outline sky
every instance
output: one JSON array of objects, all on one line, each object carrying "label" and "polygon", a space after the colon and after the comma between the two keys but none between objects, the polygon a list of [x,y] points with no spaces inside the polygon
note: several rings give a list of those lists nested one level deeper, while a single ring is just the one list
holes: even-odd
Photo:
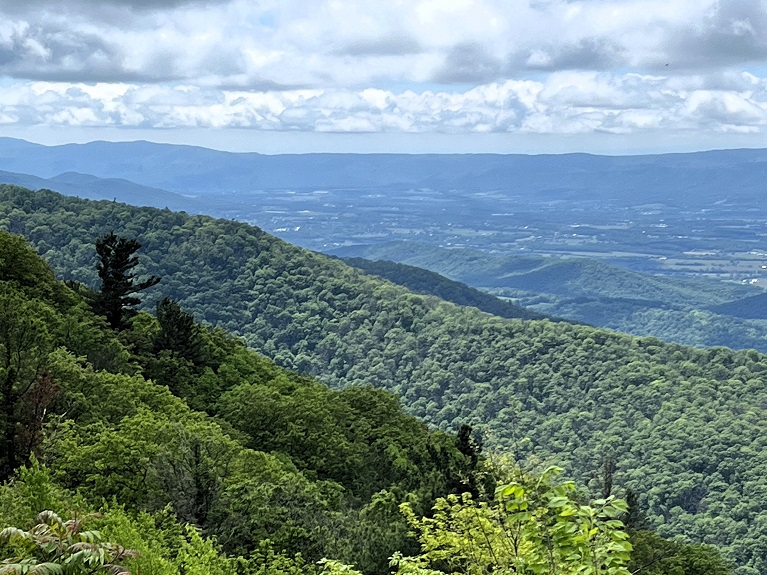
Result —
[{"label": "sky", "polygon": [[50,144],[96,140],[146,140],[269,153],[328,151],[555,153],[574,151],[615,154],[767,146],[767,0],[0,0],[0,134]]}]

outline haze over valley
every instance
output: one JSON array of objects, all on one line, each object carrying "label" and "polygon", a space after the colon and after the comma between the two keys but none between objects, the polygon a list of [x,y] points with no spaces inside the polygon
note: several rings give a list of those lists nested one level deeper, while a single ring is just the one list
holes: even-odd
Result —
[{"label": "haze over valley", "polygon": [[[649,156],[618,157],[579,155],[510,156],[488,155],[371,155],[337,154],[274,156],[226,153],[198,148],[142,143],[94,143],[76,146],[46,147],[8,139],[0,141],[0,169],[52,179],[50,188],[87,197],[114,197],[127,202],[205,213],[252,223],[293,243],[323,252],[345,246],[407,240],[443,247],[464,248],[507,255],[546,255],[587,257],[633,270],[679,277],[711,277],[747,283],[767,279],[767,206],[763,184],[767,179],[767,151],[743,150]],[[132,181],[140,186],[163,189],[176,195],[143,189],[123,190],[112,181],[99,186],[80,175],[79,188],[72,188],[74,173]],[[24,178],[5,176],[8,183],[25,183]]]},{"label": "haze over valley", "polygon": [[0,141],[0,180],[92,199],[100,198],[206,214],[250,223],[297,245],[339,256],[389,260],[419,266],[551,316],[691,345],[767,350],[767,313],[758,302],[767,281],[767,212],[763,182],[767,180],[767,151],[741,150],[646,156],[539,155],[398,155],[318,154],[273,156],[233,153],[167,144],[102,142],[51,147],[6,138]]}]

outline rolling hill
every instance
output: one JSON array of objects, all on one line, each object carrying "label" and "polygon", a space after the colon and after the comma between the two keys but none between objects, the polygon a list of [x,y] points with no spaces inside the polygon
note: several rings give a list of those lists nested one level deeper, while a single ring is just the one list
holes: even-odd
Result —
[{"label": "rolling hill", "polygon": [[377,276],[402,286],[416,293],[435,296],[458,305],[474,307],[480,310],[501,317],[509,319],[555,319],[527,309],[473,288],[465,284],[448,279],[434,272],[413,266],[386,261],[373,261],[362,258],[344,258],[344,262],[371,275]]},{"label": "rolling hill", "polygon": [[49,178],[43,178],[26,174],[0,171],[0,182],[22,186],[31,189],[51,189],[66,195],[95,200],[113,200],[128,203],[133,205],[184,210],[194,212],[203,208],[196,199],[156,188],[139,185],[127,180],[116,178],[100,178],[91,175],[74,172],[65,172]]},{"label": "rolling hill", "polygon": [[709,308],[712,312],[746,319],[767,320],[767,294],[763,293],[738,300],[717,305]]},{"label": "rolling hill", "polygon": [[368,246],[351,246],[331,251],[338,256],[388,260],[425,268],[501,297],[505,297],[529,309],[549,315],[642,336],[651,336],[687,345],[716,346],[767,351],[767,324],[758,312],[763,297],[759,288],[734,283],[655,276],[635,272],[587,259],[499,255],[464,249],[448,249],[411,242],[395,242]]}]

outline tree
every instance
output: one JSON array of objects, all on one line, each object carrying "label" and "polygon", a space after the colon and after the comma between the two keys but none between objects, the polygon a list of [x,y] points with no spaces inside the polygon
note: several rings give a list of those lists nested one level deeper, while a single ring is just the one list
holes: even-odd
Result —
[{"label": "tree", "polygon": [[48,266],[28,244],[26,240],[22,237],[0,230],[0,281],[11,282],[24,291],[38,297],[49,297],[54,290],[55,282],[54,274]]},{"label": "tree", "polygon": [[631,540],[633,548],[630,562],[627,566],[631,572],[643,575],[729,575],[733,572],[732,566],[720,553],[715,547],[697,544],[688,544],[664,539],[652,531],[643,530],[631,532]]},{"label": "tree", "polygon": [[144,281],[136,282],[136,275],[133,270],[138,264],[138,258],[134,254],[140,249],[141,245],[137,240],[117,236],[112,232],[96,241],[96,249],[99,259],[97,266],[98,275],[101,280],[101,290],[96,294],[94,307],[96,313],[105,317],[112,328],[116,330],[126,329],[128,321],[136,312],[133,308],[142,302],[135,294],[153,286],[160,282],[160,278],[153,275]]},{"label": "tree", "polygon": [[159,352],[165,350],[169,351],[172,358],[182,357],[196,365],[201,365],[204,361],[202,354],[202,341],[199,327],[195,322],[192,314],[183,311],[177,302],[169,298],[165,298],[156,305],[156,315],[160,328],[153,341],[154,352]]},{"label": "tree", "polygon": [[481,440],[478,440],[473,437],[473,430],[471,426],[462,424],[458,432],[456,439],[456,446],[460,452],[464,455],[467,461],[467,465],[461,471],[460,481],[456,484],[455,479],[452,483],[451,490],[456,493],[469,492],[474,500],[480,499],[480,485],[481,481],[480,460],[483,447]]},{"label": "tree", "polygon": [[19,463],[29,453],[21,453],[19,442],[19,431],[30,430],[42,421],[31,402],[41,405],[50,401],[50,397],[35,398],[36,389],[46,395],[45,390],[55,393],[54,387],[46,384],[51,381],[44,377],[48,356],[54,345],[48,328],[54,321],[54,312],[50,307],[37,300],[29,300],[7,283],[0,281],[0,481],[8,478]]},{"label": "tree", "polygon": [[611,497],[594,501],[592,506],[579,504],[573,482],[556,483],[554,479],[560,470],[551,467],[538,479],[527,478],[498,487],[494,504],[475,502],[469,493],[437,500],[432,517],[418,519],[406,503],[402,510],[419,539],[423,551],[416,557],[394,556],[392,563],[399,575],[441,575],[445,573],[462,573],[468,575],[485,575],[489,573],[512,573],[527,575],[630,575],[626,567],[632,548],[619,517],[626,509],[626,504]]}]

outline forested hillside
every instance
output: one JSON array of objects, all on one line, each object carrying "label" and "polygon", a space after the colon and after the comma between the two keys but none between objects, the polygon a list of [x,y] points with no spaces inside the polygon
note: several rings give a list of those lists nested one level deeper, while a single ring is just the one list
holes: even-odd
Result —
[{"label": "forested hillside", "polygon": [[447,249],[418,243],[393,242],[379,245],[345,247],[333,251],[333,255],[392,261],[425,268],[498,296],[509,298],[531,310],[584,323],[642,336],[648,335],[686,345],[726,347],[767,351],[767,323],[758,311],[763,294],[755,287],[713,280],[670,278],[638,273],[584,258],[562,258],[490,254],[467,249]]},{"label": "forested hillside", "polygon": [[361,258],[345,258],[344,262],[371,275],[377,276],[402,286],[416,293],[435,296],[458,305],[474,307],[480,310],[501,317],[509,319],[553,319],[541,314],[472,288],[465,284],[451,280],[434,272],[413,266],[387,261],[374,261]]},{"label": "forested hillside", "polygon": [[[614,575],[627,575],[640,567],[647,574],[726,575],[730,568],[714,548],[668,542],[645,528],[640,509],[609,496],[586,506],[571,483],[560,480],[555,469],[535,478],[511,467],[488,464],[469,428],[463,426],[457,436],[431,431],[400,410],[396,400],[385,392],[358,387],[338,392],[274,366],[217,329],[202,328],[176,302],[164,298],[156,307],[156,316],[135,312],[136,294],[157,286],[156,279],[134,277],[136,242],[110,234],[98,239],[100,289],[93,293],[77,283],[62,285],[22,238],[0,230],[0,366],[3,440],[0,444],[0,519],[0,570],[5,573],[208,575],[357,575],[361,572],[329,556],[353,561],[362,572],[443,575],[445,571],[571,574],[609,570]],[[97,314],[109,302],[116,302],[120,320]],[[514,549],[505,544],[512,534],[520,544]],[[511,482],[492,491],[496,478]]]},{"label": "forested hillside", "polygon": [[712,307],[710,311],[734,316],[746,319],[763,320],[767,320],[767,294],[763,293],[751,297],[736,301],[722,304]]},{"label": "forested hillside", "polygon": [[[488,444],[511,453],[528,468],[561,462],[571,475],[598,493],[604,488],[601,469],[614,467],[613,486],[635,490],[650,522],[662,533],[720,545],[738,562],[740,574],[764,573],[767,548],[764,526],[767,521],[767,436],[762,432],[767,408],[767,358],[755,352],[735,352],[725,349],[700,350],[563,323],[501,319],[471,308],[463,308],[368,277],[336,260],[295,248],[247,225],[107,202],[90,202],[6,186],[0,189],[0,226],[26,236],[61,276],[95,285],[92,251],[94,241],[110,231],[140,240],[144,272],[162,276],[162,292],[205,321],[240,333],[248,344],[283,365],[320,378],[333,386],[372,385],[397,393],[407,410],[446,430],[468,423],[482,432]],[[229,408],[239,422],[246,404],[234,398]]]},{"label": "forested hillside", "polygon": [[[386,573],[390,555],[418,551],[398,506],[405,501],[420,516],[441,496],[484,489],[479,447],[465,428],[461,437],[430,430],[400,409],[397,399],[385,392],[362,386],[339,392],[275,366],[218,329],[201,328],[174,301],[165,299],[157,307],[157,318],[142,313],[115,332],[91,310],[89,291],[61,284],[23,239],[0,230],[0,381],[2,385],[0,480],[17,477],[0,489],[0,522],[26,527],[38,512],[50,508],[64,516],[101,510],[103,518],[94,521],[103,534],[141,553],[129,562],[136,573],[302,573],[320,571],[313,563],[326,556],[355,563],[367,573]],[[9,550],[0,536],[0,551]]]}]

